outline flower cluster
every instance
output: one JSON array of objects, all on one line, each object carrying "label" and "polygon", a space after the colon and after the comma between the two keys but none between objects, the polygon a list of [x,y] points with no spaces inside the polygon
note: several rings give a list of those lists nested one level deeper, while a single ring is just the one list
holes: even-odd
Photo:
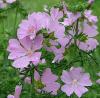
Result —
[{"label": "flower cluster", "polygon": [[[61,85],[58,81],[59,79],[57,75],[53,74],[50,68],[46,68],[40,76],[40,74],[38,70],[38,65],[41,63],[46,63],[45,58],[43,58],[41,49],[44,49],[54,54],[54,59],[53,57],[52,63],[58,63],[62,60],[64,59],[64,54],[66,54],[66,50],[70,49],[70,47],[74,45],[78,49],[87,53],[94,50],[99,44],[97,40],[96,41],[96,37],[98,34],[97,28],[96,24],[98,20],[96,16],[92,15],[92,11],[87,9],[81,12],[78,12],[74,13],[68,10],[66,5],[62,4],[62,9],[53,7],[49,10],[48,11],[50,12],[32,12],[34,13],[28,15],[27,19],[23,19],[19,25],[17,32],[17,39],[11,39],[9,40],[9,44],[7,50],[9,53],[8,59],[13,60],[13,62],[12,66],[21,70],[21,71],[26,70],[32,69],[32,72],[34,69],[34,80],[35,90],[40,93],[42,92],[49,93],[53,95],[57,95],[57,93],[61,86],[61,91],[65,93],[66,93],[67,96],[71,96],[74,92],[78,97],[80,97],[89,90],[86,87],[92,86],[92,82],[91,82],[89,73],[85,73],[83,69],[79,67],[75,68],[76,67],[70,68],[70,70],[69,71],[65,70],[64,69],[60,78],[64,84],[65,85]],[[19,98],[21,91],[22,87],[16,87],[14,95],[8,95],[8,98]],[[32,76],[26,76],[28,77],[24,77],[24,82],[30,84],[32,84]],[[94,0],[89,0],[88,2],[90,5],[93,1]],[[12,3],[12,1],[10,0],[6,2]]]}]

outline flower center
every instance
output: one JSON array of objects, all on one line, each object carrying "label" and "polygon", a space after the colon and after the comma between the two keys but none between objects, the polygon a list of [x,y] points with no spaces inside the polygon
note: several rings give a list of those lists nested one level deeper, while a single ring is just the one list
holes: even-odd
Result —
[{"label": "flower center", "polygon": [[35,30],[33,26],[32,26],[28,29],[28,33],[33,33]]},{"label": "flower center", "polygon": [[32,56],[33,52],[32,50],[28,50],[27,53],[29,56]]},{"label": "flower center", "polygon": [[72,81],[72,84],[76,84],[78,81],[79,80],[75,79]]}]

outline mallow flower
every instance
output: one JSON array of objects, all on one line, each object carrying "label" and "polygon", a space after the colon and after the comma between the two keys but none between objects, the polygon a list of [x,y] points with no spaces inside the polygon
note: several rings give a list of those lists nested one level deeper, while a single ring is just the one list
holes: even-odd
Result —
[{"label": "mallow flower", "polygon": [[50,93],[54,95],[57,95],[57,91],[59,90],[60,86],[61,85],[57,82],[56,82],[58,78],[58,76],[57,76],[52,73],[50,68],[46,68],[43,73],[41,79],[42,83],[45,85],[43,89],[45,91],[48,93]]},{"label": "mallow flower", "polygon": [[54,32],[54,36],[57,38],[61,38],[65,36],[64,31],[65,33],[65,28],[60,22],[60,20],[63,16],[63,12],[58,9],[60,8],[51,8],[50,13],[49,17],[50,15],[49,20],[50,18],[50,23],[47,29],[48,31],[48,33],[50,33]]},{"label": "mallow flower", "polygon": [[9,57],[8,55],[8,59],[14,60],[13,64],[11,65],[16,68],[20,68],[22,69],[26,67],[28,67],[29,64],[32,63],[36,66],[40,61],[41,56],[41,52],[38,51],[42,48],[43,37],[42,35],[38,35],[32,42],[32,39],[31,41],[29,37],[25,37],[25,38],[20,40],[16,39],[11,39],[10,38],[8,47],[7,49],[9,53],[10,51]]},{"label": "mallow flower", "polygon": [[87,92],[89,90],[85,87],[87,86],[91,86],[92,84],[91,79],[90,81],[90,76],[87,72],[86,74],[83,69],[79,67],[76,68],[74,67],[69,70],[70,71],[63,70],[62,74],[61,79],[64,83],[64,84],[61,88],[62,91],[68,95],[66,96],[70,96],[74,93],[80,98],[83,94]]},{"label": "mallow flower", "polygon": [[77,44],[79,48],[80,49],[84,51],[88,51],[86,52],[93,50],[97,47],[99,43],[98,42],[95,38],[97,36],[98,32],[96,27],[95,26],[95,25],[92,26],[87,23],[87,22],[86,20],[83,24],[83,27],[79,27],[82,29],[79,31],[79,35],[80,35],[82,31],[83,36],[87,38],[86,39],[85,41],[79,40],[78,39]]},{"label": "mallow flower", "polygon": [[41,76],[39,74],[35,69],[34,76],[35,81],[38,81],[36,82],[41,81],[42,84],[44,85],[43,88],[39,88],[41,89],[37,88],[38,93],[39,92],[44,91],[47,93],[51,93],[53,95],[57,95],[57,91],[59,90],[60,86],[61,85],[57,82],[56,82],[58,78],[58,76],[57,76],[52,73],[50,68],[46,68]]},{"label": "mallow flower", "polygon": [[21,93],[22,89],[22,86],[18,85],[17,85],[15,89],[14,95],[9,94],[7,97],[8,98],[20,98]]},{"label": "mallow flower", "polygon": [[31,38],[29,39],[35,39],[37,33],[43,28],[44,28],[48,27],[49,23],[49,18],[48,14],[39,12],[37,13],[33,12],[35,13],[33,13],[29,15],[28,14],[28,19],[24,20],[23,19],[19,26],[17,33],[18,38],[21,39],[22,39],[28,36]]},{"label": "mallow flower", "polygon": [[97,16],[93,16],[92,13],[92,11],[90,10],[85,10],[84,15],[88,20],[89,22],[93,23],[97,23],[98,19],[97,20]]},{"label": "mallow flower", "polygon": [[67,11],[66,12],[67,16],[65,17],[68,17],[63,20],[65,21],[61,23],[65,26],[71,26],[74,22],[78,21],[76,20],[78,19],[81,17],[81,13],[77,12],[78,13],[74,13]]},{"label": "mallow flower", "polygon": [[[50,40],[51,47],[50,45],[50,47],[46,47],[46,50],[53,53],[55,56],[52,62],[52,63],[59,62],[65,57],[63,55],[65,51],[65,47],[62,47],[58,48],[56,47],[60,45],[59,44],[57,40],[56,41],[54,40]],[[62,45],[64,45],[63,43]]]}]

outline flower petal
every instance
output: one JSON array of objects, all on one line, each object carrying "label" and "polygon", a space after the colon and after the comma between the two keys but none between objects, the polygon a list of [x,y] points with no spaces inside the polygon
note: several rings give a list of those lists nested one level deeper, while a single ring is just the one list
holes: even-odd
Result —
[{"label": "flower petal", "polygon": [[61,90],[67,94],[67,96],[71,96],[72,93],[73,95],[74,89],[73,85],[68,85],[66,84],[62,86],[61,89]]},{"label": "flower petal", "polygon": [[92,84],[92,83],[90,79],[90,75],[88,73],[84,73],[82,77],[79,81],[79,84],[82,86],[91,86]]},{"label": "flower petal", "polygon": [[89,90],[88,89],[82,86],[77,86],[75,90],[74,91],[77,96],[80,97],[85,93]]},{"label": "flower petal", "polygon": [[17,59],[13,62],[12,66],[16,68],[22,68],[20,69],[26,68],[29,64],[30,62],[27,56],[23,57]]},{"label": "flower petal", "polygon": [[16,98],[12,95],[8,95],[7,98]]}]

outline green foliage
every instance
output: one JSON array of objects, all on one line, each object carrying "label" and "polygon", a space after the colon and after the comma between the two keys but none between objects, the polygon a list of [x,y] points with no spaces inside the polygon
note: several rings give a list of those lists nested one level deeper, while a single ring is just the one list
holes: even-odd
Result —
[{"label": "green foliage", "polygon": [[[0,11],[0,98],[6,98],[7,95],[14,91],[15,87],[19,82],[20,80],[18,76],[19,75],[18,70],[15,69],[11,67],[11,63],[7,58],[8,54],[6,50],[8,42],[9,39],[15,37],[16,32],[16,28],[18,28],[18,24],[20,23],[21,19],[25,18],[27,14],[33,11],[39,11],[43,10],[43,5],[47,4],[49,7],[57,4],[60,0],[39,0],[33,1],[35,0],[20,0],[21,2],[19,6],[17,6],[16,2],[14,5],[10,6],[9,7],[6,12],[4,10]],[[52,71],[56,74],[57,74],[61,75],[62,69],[66,69],[70,68],[71,65],[75,64],[75,66],[77,66],[81,65],[85,70],[91,74],[91,77],[93,81],[94,81],[100,77],[96,77],[95,73],[99,71],[100,71],[100,66],[99,66],[93,61],[96,59],[89,59],[92,58],[88,55],[87,57],[82,51],[80,55],[76,53],[74,46],[72,46],[71,48],[70,46],[70,51],[66,51],[66,54],[63,61],[58,64],[52,64],[51,62],[54,55],[44,50],[42,50],[43,54],[44,54],[43,57],[45,57],[47,61],[48,61],[46,65],[42,65],[38,68],[41,70],[45,69],[45,67],[51,67]],[[50,96],[50,94],[38,94],[37,92],[35,96],[34,94],[34,90],[32,90],[32,89],[31,85],[24,85],[23,90],[21,97],[22,98],[69,98],[64,93],[60,93],[56,96]],[[87,4],[85,0],[81,1],[83,0],[77,0],[77,4],[75,0],[66,0],[69,9],[74,12],[82,10],[84,10],[85,7],[87,7]],[[100,86],[94,84],[93,87],[90,88],[88,93],[87,93],[81,98],[100,98]],[[98,15],[100,21],[100,13],[99,7],[100,1],[98,0],[96,0],[96,2],[94,5],[94,12],[97,16]],[[100,48],[99,46],[95,52],[96,53],[92,52],[92,53],[96,58],[99,62],[97,63],[100,63]],[[78,62],[74,59],[78,57],[76,56],[82,57],[84,58],[82,62],[84,62],[84,64],[80,63],[76,63]],[[81,39],[84,40],[83,35],[82,35],[77,37]],[[74,94],[71,98],[77,98]],[[100,22],[98,23],[99,27],[100,27]],[[100,36],[98,36],[98,39],[100,39]],[[31,91],[33,91],[33,92],[32,94]],[[81,59],[82,58],[78,59],[81,60]],[[99,29],[100,31],[100,28]]]},{"label": "green foliage", "polygon": [[69,10],[73,12],[82,11],[86,9],[88,5],[87,0],[65,0],[66,4],[67,5]]}]

